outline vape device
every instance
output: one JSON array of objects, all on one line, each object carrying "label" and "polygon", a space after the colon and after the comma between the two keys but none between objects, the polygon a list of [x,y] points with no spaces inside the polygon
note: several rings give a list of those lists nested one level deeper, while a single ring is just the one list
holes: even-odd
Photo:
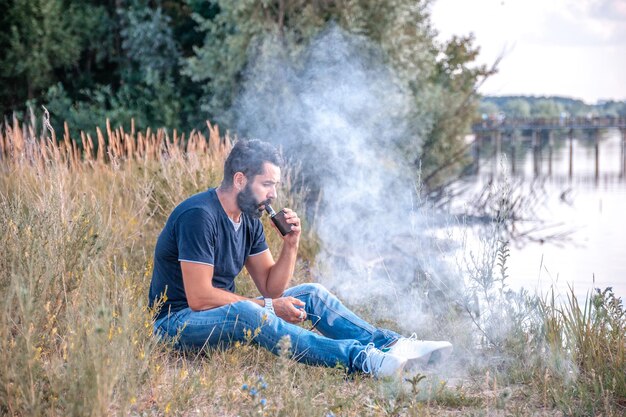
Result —
[{"label": "vape device", "polygon": [[280,232],[284,236],[291,232],[291,224],[287,223],[284,210],[280,210],[277,214],[274,210],[269,204],[265,204],[265,210],[269,215],[272,221],[276,226]]}]

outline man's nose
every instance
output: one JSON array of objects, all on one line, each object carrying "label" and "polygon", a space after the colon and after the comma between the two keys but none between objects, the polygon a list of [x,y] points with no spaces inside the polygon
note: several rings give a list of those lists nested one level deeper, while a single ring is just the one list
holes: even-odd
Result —
[{"label": "man's nose", "polygon": [[267,197],[269,199],[276,199],[277,195],[277,191],[275,186],[272,186],[269,191]]}]

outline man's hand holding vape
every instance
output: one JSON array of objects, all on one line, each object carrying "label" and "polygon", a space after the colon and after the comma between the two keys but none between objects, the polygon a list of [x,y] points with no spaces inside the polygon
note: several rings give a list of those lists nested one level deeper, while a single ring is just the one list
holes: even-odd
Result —
[{"label": "man's hand holding vape", "polygon": [[284,208],[282,211],[284,212],[284,219],[286,223],[290,225],[291,231],[284,235],[283,240],[285,244],[293,246],[298,247],[300,235],[301,235],[301,225],[300,220],[296,212],[288,208]]}]

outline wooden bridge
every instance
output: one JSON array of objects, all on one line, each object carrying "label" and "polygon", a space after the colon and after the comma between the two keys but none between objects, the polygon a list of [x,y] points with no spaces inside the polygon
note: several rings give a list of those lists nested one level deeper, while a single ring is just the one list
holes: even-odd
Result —
[{"label": "wooden bridge", "polygon": [[[610,116],[594,117],[529,118],[508,118],[501,116],[487,118],[473,124],[472,129],[475,136],[474,146],[475,166],[478,174],[482,145],[487,141],[493,145],[493,155],[500,155],[503,140],[507,140],[513,143],[531,138],[533,157],[533,169],[535,176],[540,176],[541,170],[542,153],[547,146],[548,158],[548,176],[552,176],[552,161],[555,138],[569,140],[569,178],[573,176],[574,133],[582,134],[582,138],[593,142],[595,150],[595,176],[596,182],[600,177],[600,150],[599,141],[601,132],[610,129],[618,129],[621,133],[621,140],[620,179],[626,178],[626,117],[614,117]],[[515,145],[512,149],[511,165],[512,173],[516,174],[515,157]]]},{"label": "wooden bridge", "polygon": [[472,129],[475,134],[495,132],[510,132],[514,130],[523,131],[541,130],[542,131],[574,129],[572,130],[589,130],[587,131],[613,128],[617,128],[621,130],[626,129],[626,117],[614,117],[610,116],[594,117],[573,117],[551,118],[509,118],[494,116],[473,124]]}]

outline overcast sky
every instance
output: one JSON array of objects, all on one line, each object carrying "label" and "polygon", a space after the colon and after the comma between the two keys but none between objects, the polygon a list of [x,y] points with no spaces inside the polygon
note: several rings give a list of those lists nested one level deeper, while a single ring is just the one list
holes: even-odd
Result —
[{"label": "overcast sky", "polygon": [[474,33],[477,45],[481,46],[480,63],[492,64],[498,55],[504,53],[504,57],[499,66],[499,72],[484,84],[479,92],[489,95],[556,95],[576,98],[592,103],[604,99],[626,100],[626,0],[434,0],[431,10],[433,23],[439,34],[439,40],[449,39],[453,34],[462,35]]}]

